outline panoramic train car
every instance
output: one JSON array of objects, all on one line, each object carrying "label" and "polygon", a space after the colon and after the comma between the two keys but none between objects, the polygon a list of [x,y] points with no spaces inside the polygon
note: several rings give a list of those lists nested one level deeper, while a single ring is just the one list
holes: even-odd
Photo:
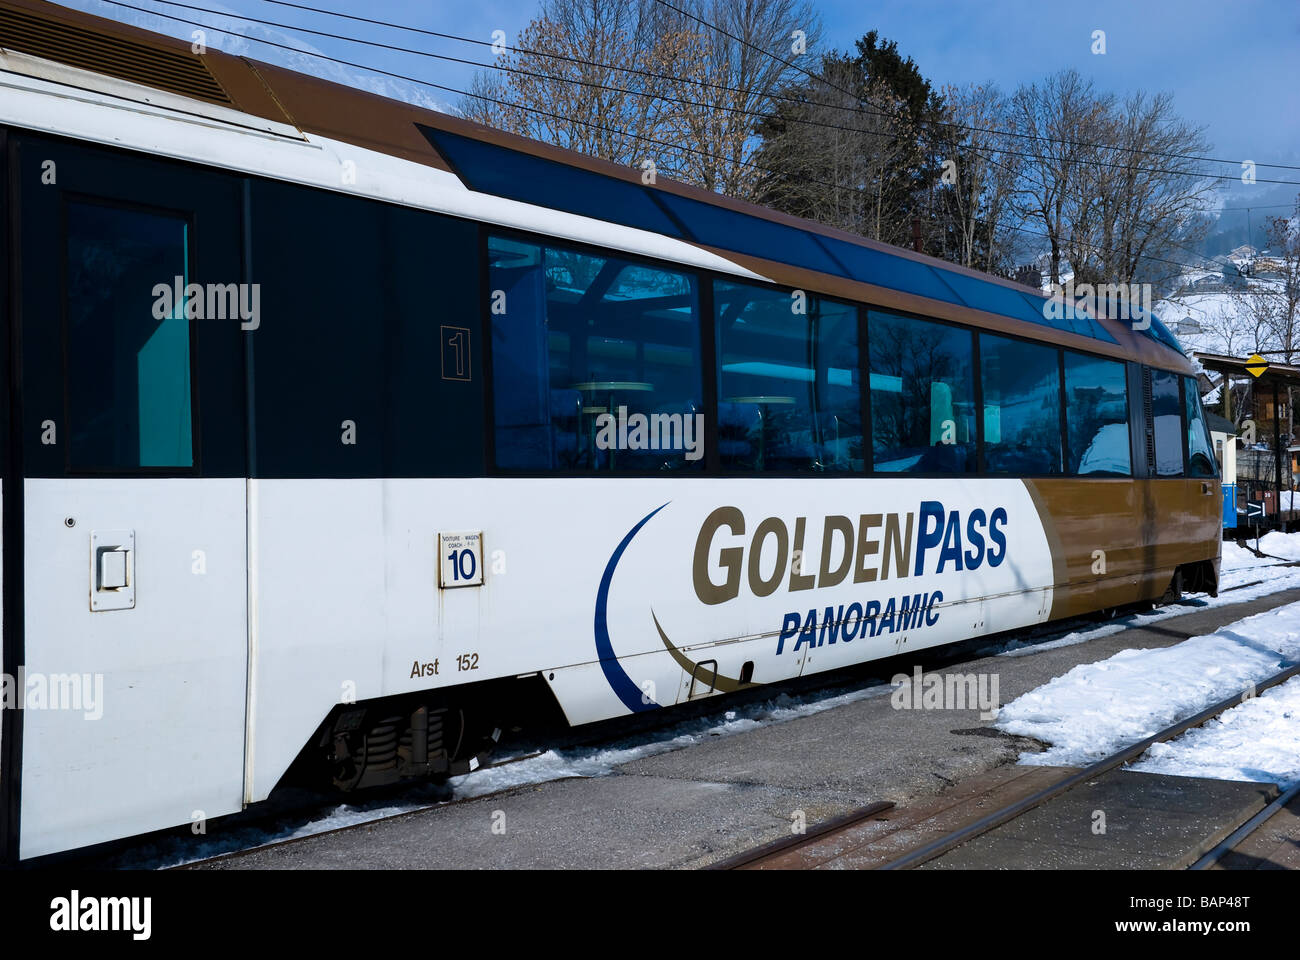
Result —
[{"label": "panoramic train car", "polygon": [[1121,319],[963,268],[671,182],[321,80],[30,0],[2,0],[0,12],[0,183],[4,184],[3,653],[6,699],[0,741],[0,823],[9,859],[31,858],[227,814],[262,800],[290,774],[349,790],[416,776],[443,777],[475,769],[503,732],[551,710],[575,726],[1088,612],[1216,588],[1221,488],[1190,361],[1155,317]]}]

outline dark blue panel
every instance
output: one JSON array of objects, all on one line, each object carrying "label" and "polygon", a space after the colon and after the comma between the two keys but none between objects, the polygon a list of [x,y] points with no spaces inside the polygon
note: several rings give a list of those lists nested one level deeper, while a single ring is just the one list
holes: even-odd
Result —
[{"label": "dark blue panel", "polygon": [[[931,266],[921,262],[703,202],[444,131],[417,125],[433,145],[455,168],[471,189],[528,203],[629,226],[732,251],[852,279],[953,304],[962,305],[1112,343],[1116,342],[1093,319],[1083,316],[1052,321],[1043,316],[1039,299],[1002,285]],[[1176,340],[1162,326],[1151,334],[1154,338],[1178,349]]]},{"label": "dark blue panel", "polygon": [[941,273],[943,280],[953,288],[966,304],[973,308],[1041,325],[1056,326],[1044,316],[1041,309],[1037,309],[1017,290],[998,284],[944,269]]},{"label": "dark blue panel", "polygon": [[834,238],[818,237],[820,243],[844,266],[852,279],[959,305],[963,303],[950,286],[943,283],[936,271],[926,264],[904,257],[883,252]]},{"label": "dark blue panel", "polygon": [[1046,317],[1043,311],[1044,299],[1000,284],[949,271],[942,271],[941,275],[957,292],[967,304],[975,308],[1111,343],[1116,342],[1095,320],[1076,311],[1060,319]]},{"label": "dark blue panel", "polygon": [[699,243],[839,276],[848,276],[845,270],[818,244],[816,236],[806,231],[662,191],[652,194],[686,229]]},{"label": "dark blue panel", "polygon": [[1060,320],[1050,318],[1046,312],[1046,305],[1051,302],[1046,298],[1017,290],[1018,295],[1028,304],[1031,314],[1037,318],[1036,322],[1056,328],[1066,329],[1072,332],[1087,336],[1091,335],[1088,330],[1086,317],[1067,318]]},{"label": "dark blue panel", "polygon": [[422,126],[419,128],[473,190],[681,238],[686,236],[677,224],[654,202],[648,189],[639,185],[495,145]]},{"label": "dark blue panel", "polygon": [[1080,317],[1076,315],[1076,324],[1083,324],[1086,328],[1086,335],[1090,336],[1095,339],[1111,343],[1117,343],[1113,337],[1104,329],[1096,319],[1089,316]]},{"label": "dark blue panel", "polygon": [[1057,329],[1067,330],[1076,334],[1105,342],[1116,343],[1113,337],[1092,317],[1077,309],[1072,311],[1073,316],[1068,315],[1060,319],[1047,318],[1043,312],[1045,303],[1049,302],[1047,298],[1021,291],[1021,296],[1028,302],[1032,311],[1041,318],[1039,322],[1044,323]]},{"label": "dark blue panel", "polygon": [[1153,313],[1148,315],[1151,323],[1149,328],[1143,331],[1148,336],[1180,353],[1185,355],[1181,344],[1170,330],[1153,314]]}]

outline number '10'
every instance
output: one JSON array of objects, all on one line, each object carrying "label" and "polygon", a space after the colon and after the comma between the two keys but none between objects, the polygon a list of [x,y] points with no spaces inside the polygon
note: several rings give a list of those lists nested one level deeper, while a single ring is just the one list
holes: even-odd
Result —
[{"label": "number '10'", "polygon": [[467,548],[459,550],[454,550],[449,554],[447,559],[452,562],[453,580],[468,580],[474,578],[476,571],[476,559],[473,550]]}]

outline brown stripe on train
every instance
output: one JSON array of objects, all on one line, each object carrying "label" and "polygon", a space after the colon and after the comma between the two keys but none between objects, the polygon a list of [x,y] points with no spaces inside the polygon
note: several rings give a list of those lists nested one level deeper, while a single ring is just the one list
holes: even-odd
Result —
[{"label": "brown stripe on train", "polygon": [[[1034,504],[1052,552],[1054,593],[1050,618],[1058,619],[1162,597],[1179,565],[1216,558],[1221,519],[1221,497],[1219,480],[1096,478],[1048,478],[1023,481]],[[1093,572],[1099,559],[1104,560],[1104,573]]]}]

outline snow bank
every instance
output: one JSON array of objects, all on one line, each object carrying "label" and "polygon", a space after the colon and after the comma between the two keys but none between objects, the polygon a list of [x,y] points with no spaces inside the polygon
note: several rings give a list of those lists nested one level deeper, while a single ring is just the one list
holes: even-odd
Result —
[{"label": "snow bank", "polygon": [[1266,534],[1259,539],[1259,550],[1264,554],[1288,560],[1300,560],[1300,535],[1283,533],[1274,531]]},{"label": "snow bank", "polygon": [[996,726],[1008,733],[1035,738],[1050,745],[1046,751],[1021,755],[1020,762],[1039,765],[1086,765],[1190,715],[1277,672],[1285,663],[1300,658],[1300,603],[1294,603],[1238,621],[1210,635],[1195,637],[1168,648],[1123,651],[1104,661],[1080,665],[1001,708]]},{"label": "snow bank", "polygon": [[1277,783],[1285,789],[1300,781],[1300,676],[1251,699],[1172,741],[1154,745],[1131,770],[1184,776]]}]

